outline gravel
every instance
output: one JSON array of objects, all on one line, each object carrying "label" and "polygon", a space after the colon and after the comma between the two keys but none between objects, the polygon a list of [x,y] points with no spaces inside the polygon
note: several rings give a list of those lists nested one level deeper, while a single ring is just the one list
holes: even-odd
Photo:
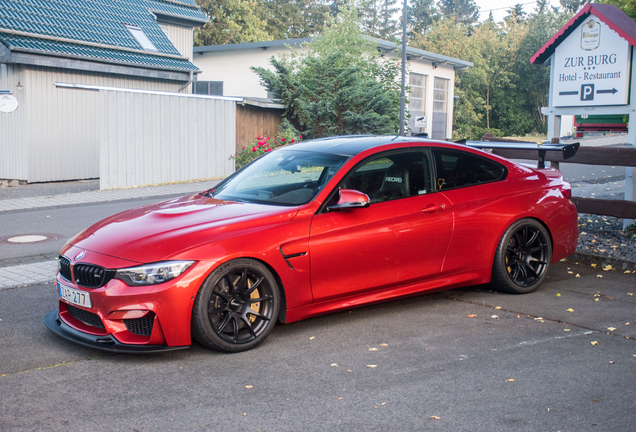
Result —
[{"label": "gravel", "polygon": [[635,266],[626,263],[636,263],[636,226],[632,225],[623,230],[623,220],[615,217],[594,215],[590,214],[579,214],[578,219],[580,234],[576,253],[588,255],[592,258],[597,258],[601,261],[609,262],[613,261],[622,268],[631,268]]}]

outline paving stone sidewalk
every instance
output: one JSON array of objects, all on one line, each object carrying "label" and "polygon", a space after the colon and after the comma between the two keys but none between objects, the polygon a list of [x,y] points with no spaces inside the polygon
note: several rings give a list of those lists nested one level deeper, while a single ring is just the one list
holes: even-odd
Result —
[{"label": "paving stone sidewalk", "polygon": [[96,203],[148,198],[172,195],[195,193],[209,189],[218,183],[220,180],[208,180],[206,181],[174,184],[133,188],[91,191],[58,195],[33,197],[12,199],[6,199],[0,200],[0,214],[6,212],[45,208]]}]

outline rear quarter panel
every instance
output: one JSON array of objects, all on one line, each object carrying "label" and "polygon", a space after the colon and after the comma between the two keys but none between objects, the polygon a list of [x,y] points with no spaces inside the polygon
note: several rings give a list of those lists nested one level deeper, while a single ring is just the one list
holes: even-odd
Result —
[{"label": "rear quarter panel", "polygon": [[552,237],[553,247],[553,263],[575,252],[578,235],[576,209],[572,202],[563,196],[559,188],[561,181],[559,176],[547,176],[539,171],[529,170],[510,164],[508,177],[502,181],[452,190],[443,193],[453,204],[454,230],[448,253],[443,269],[444,274],[473,269],[488,267],[492,265],[496,249],[507,228],[516,221],[525,218],[535,218],[544,224]]}]

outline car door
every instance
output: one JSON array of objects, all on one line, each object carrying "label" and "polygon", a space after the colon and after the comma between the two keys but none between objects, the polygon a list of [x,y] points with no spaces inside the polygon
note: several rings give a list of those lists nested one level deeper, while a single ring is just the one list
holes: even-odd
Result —
[{"label": "car door", "polygon": [[370,207],[339,211],[322,211],[313,217],[310,233],[310,258],[312,291],[316,302],[377,289],[385,289],[435,276],[441,269],[453,229],[453,218],[450,203],[441,193],[435,193],[431,156],[426,148],[406,151],[390,152],[369,158],[354,168],[340,183],[339,188],[357,190],[367,194],[371,200]]}]

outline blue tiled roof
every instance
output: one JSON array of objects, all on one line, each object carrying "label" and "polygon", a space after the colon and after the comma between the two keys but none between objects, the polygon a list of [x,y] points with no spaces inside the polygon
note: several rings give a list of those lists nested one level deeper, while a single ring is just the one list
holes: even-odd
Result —
[{"label": "blue tiled roof", "polygon": [[36,38],[0,33],[0,41],[10,48],[20,48],[59,54],[80,55],[106,60],[136,63],[143,65],[188,70],[196,70],[195,66],[188,61],[147,54],[119,51],[119,47],[141,50],[142,48],[128,31],[123,24],[131,24],[141,27],[146,35],[160,53],[178,55],[179,53],[158,25],[151,12],[203,23],[207,19],[193,0],[0,0],[0,28],[113,46],[112,49],[95,47]]}]

